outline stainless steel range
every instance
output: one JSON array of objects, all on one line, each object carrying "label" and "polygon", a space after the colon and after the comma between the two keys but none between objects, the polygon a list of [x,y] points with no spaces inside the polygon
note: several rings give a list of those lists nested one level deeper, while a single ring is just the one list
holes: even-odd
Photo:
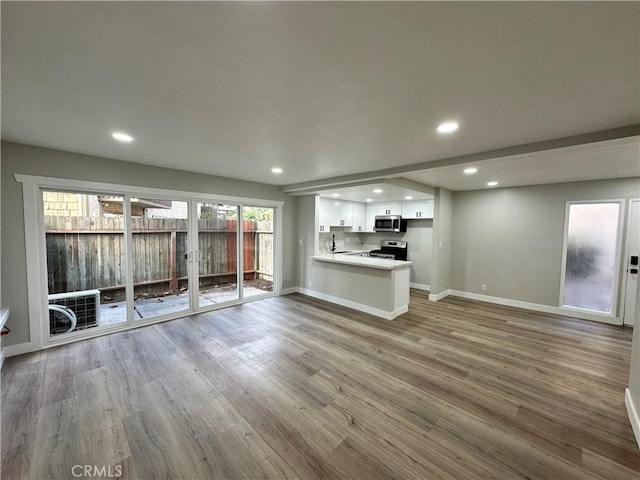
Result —
[{"label": "stainless steel range", "polygon": [[369,257],[383,258],[407,261],[407,242],[405,241],[382,240],[381,242],[380,249],[369,251]]}]

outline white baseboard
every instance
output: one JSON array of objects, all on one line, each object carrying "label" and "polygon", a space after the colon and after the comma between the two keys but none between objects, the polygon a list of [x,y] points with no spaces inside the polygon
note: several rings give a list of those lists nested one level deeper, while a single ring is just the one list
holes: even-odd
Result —
[{"label": "white baseboard", "polygon": [[415,283],[411,282],[413,283],[410,283],[410,288],[427,291],[430,291],[431,288],[430,285],[425,284]]},{"label": "white baseboard", "polygon": [[287,295],[300,292],[300,288],[298,287],[291,287],[287,288],[284,288],[280,290],[280,295]]},{"label": "white baseboard", "polygon": [[20,344],[7,346],[2,349],[3,355],[6,358],[36,351],[37,349],[34,344],[29,342],[25,343]]},{"label": "white baseboard", "polygon": [[[449,295],[486,302],[547,313],[563,316],[599,322],[616,325],[621,325],[623,321],[619,318],[602,315],[580,310],[557,307],[540,304],[485,295],[455,290],[447,290],[445,295],[437,300]],[[428,299],[432,300],[431,294]]]},{"label": "white baseboard", "polygon": [[431,301],[438,301],[450,295],[451,294],[451,290],[446,290],[437,294],[430,294],[428,298]]},{"label": "white baseboard", "polygon": [[393,320],[398,316],[408,311],[408,306],[404,306],[391,312],[347,300],[320,292],[302,288],[299,288],[299,293],[323,300],[349,308],[373,315],[388,320]]},{"label": "white baseboard", "polygon": [[639,412],[637,407],[640,407],[635,405],[631,396],[629,388],[625,388],[625,403],[631,425],[637,441],[640,450],[640,417]]}]

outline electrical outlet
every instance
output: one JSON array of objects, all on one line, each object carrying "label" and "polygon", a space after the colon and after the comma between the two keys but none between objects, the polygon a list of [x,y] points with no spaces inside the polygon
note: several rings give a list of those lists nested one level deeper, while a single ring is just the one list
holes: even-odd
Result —
[{"label": "electrical outlet", "polygon": [[311,279],[308,283],[308,287],[311,288],[312,287],[312,283]]},{"label": "electrical outlet", "polygon": [[486,284],[482,284],[481,286],[481,290],[486,292],[487,290],[487,286]]}]

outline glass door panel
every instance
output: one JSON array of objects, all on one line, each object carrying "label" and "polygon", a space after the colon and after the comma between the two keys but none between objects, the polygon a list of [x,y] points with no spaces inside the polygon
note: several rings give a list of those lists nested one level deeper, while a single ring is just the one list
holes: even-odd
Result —
[{"label": "glass door panel", "polygon": [[122,211],[122,198],[100,195],[46,190],[42,192],[47,268],[49,327],[49,335],[53,337],[84,330],[117,325],[126,322],[126,298],[125,294],[126,272],[124,237],[124,225]]},{"label": "glass door panel", "polygon": [[566,256],[564,284],[563,305],[613,314],[616,273],[616,266],[619,262],[618,237],[620,210],[620,203],[595,203],[593,204],[573,204],[569,206],[567,236],[565,240]]},{"label": "glass door panel", "polygon": [[134,320],[153,318],[190,310],[187,262],[185,256],[188,251],[188,202],[163,199],[151,199],[131,198],[131,219],[134,296]]},{"label": "glass door panel", "polygon": [[244,269],[243,288],[243,294],[244,298],[273,292],[274,238],[274,231],[273,227],[274,209],[269,207],[243,206],[243,265]]},{"label": "glass door panel", "polygon": [[198,219],[198,251],[196,255],[199,266],[199,284],[198,307],[205,307],[240,299],[238,284],[238,206],[209,203],[197,203]]}]

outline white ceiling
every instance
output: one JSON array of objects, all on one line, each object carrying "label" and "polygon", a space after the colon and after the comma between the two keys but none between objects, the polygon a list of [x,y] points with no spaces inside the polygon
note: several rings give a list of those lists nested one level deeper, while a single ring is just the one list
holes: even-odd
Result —
[{"label": "white ceiling", "polygon": [[367,185],[355,185],[347,187],[326,189],[306,193],[315,193],[325,198],[329,198],[333,200],[342,200],[365,203],[369,201],[373,203],[403,202],[408,201],[433,200],[434,194],[419,191],[406,187],[383,182],[375,182]]},{"label": "white ceiling", "polygon": [[[401,176],[418,182],[454,190],[472,190],[485,188],[488,181],[499,181],[499,187],[513,187],[520,186],[630,177],[640,176],[640,136],[630,137],[550,150],[465,163],[406,173]],[[468,167],[474,167],[479,170],[473,175],[464,175],[463,170]]]},{"label": "white ceiling", "polygon": [[[484,160],[475,179],[460,177],[458,165],[428,169],[428,162],[632,125],[640,124],[640,4],[636,2],[2,2],[2,139],[118,159],[280,185],[288,185],[350,175],[367,178],[367,172],[402,167],[405,178],[455,190],[482,187],[487,177],[498,179],[500,186],[640,175],[637,144],[617,146],[624,157],[556,152]],[[459,132],[443,137],[434,131],[439,122],[452,119],[460,122]],[[115,130],[129,132],[136,140],[127,146],[113,141],[110,135]],[[285,169],[278,177],[269,172],[274,165]]]}]

